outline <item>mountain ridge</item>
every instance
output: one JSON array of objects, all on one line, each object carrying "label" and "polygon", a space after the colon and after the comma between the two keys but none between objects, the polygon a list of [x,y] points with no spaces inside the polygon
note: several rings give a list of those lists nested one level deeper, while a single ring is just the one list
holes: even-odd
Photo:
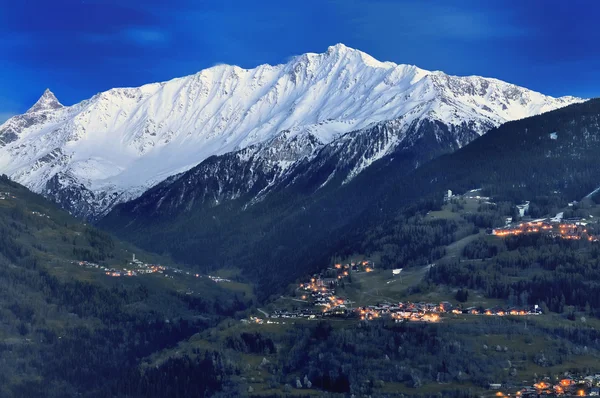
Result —
[{"label": "mountain ridge", "polygon": [[[384,121],[401,121],[400,131],[423,119],[440,121],[449,126],[469,125],[475,137],[504,122],[528,116],[580,101],[573,97],[553,98],[497,80],[473,76],[461,77],[426,71],[415,66],[381,62],[363,52],[338,44],[319,54],[309,53],[294,57],[287,64],[259,66],[251,70],[229,65],[218,65],[189,76],[132,88],[111,89],[72,106],[63,107],[49,90],[26,114],[13,117],[0,126],[0,170],[19,182],[55,201],[75,215],[90,218],[100,218],[116,204],[136,198],[149,188],[165,179],[188,170],[214,155],[222,155],[271,141],[285,132],[290,139],[299,134],[308,134],[316,138],[322,148],[352,131],[361,131]],[[393,144],[380,157],[396,149]],[[358,166],[351,178],[365,167]],[[365,159],[364,166],[372,163],[373,159]],[[466,144],[457,139],[457,146]]]}]

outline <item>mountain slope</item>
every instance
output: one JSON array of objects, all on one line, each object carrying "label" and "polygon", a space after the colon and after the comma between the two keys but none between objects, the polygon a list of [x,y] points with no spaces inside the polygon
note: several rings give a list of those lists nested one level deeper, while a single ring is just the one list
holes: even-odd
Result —
[{"label": "mountain slope", "polygon": [[[191,335],[220,322],[225,316],[243,308],[244,304],[235,295],[206,278],[187,277],[173,273],[167,278],[161,273],[116,278],[107,276],[101,267],[127,267],[133,250],[141,261],[165,263],[158,257],[149,254],[79,221],[43,198],[0,175],[0,354],[0,397],[57,397],[143,396],[125,385],[143,375],[139,369],[145,357],[175,345]],[[210,395],[211,384],[219,376],[210,372],[198,381],[184,384],[201,384],[200,395]],[[163,378],[147,388],[158,389],[181,384],[181,380]]]},{"label": "mountain slope", "polygon": [[[380,252],[389,247],[402,248],[402,242],[394,240],[394,232],[404,212],[411,215],[441,208],[443,195],[450,189],[460,195],[474,189],[480,189],[480,195],[492,198],[492,202],[514,205],[530,201],[530,216],[535,217],[552,216],[566,207],[569,202],[580,200],[600,184],[600,167],[595,159],[600,148],[600,99],[593,99],[581,104],[576,104],[541,115],[504,124],[453,153],[441,156],[408,174],[398,171],[399,159],[391,158],[378,164],[355,180],[352,184],[365,185],[372,181],[374,175],[383,176],[384,182],[369,185],[375,197],[372,203],[346,227],[349,232],[340,237],[339,251]],[[393,249],[387,266],[401,266],[394,261]],[[349,207],[355,206],[358,202],[353,200],[343,204]]]},{"label": "mountain slope", "polygon": [[600,99],[593,99],[584,103],[573,105],[538,116],[504,124],[451,155],[443,156],[415,171],[407,180],[407,184],[429,180],[430,184],[423,187],[424,191],[443,190],[444,185],[459,192],[481,187],[485,194],[517,201],[539,196],[554,196],[564,203],[581,199],[600,185],[600,168],[594,160],[600,148]]},{"label": "mountain slope", "polygon": [[[174,176],[153,187],[136,199],[117,206],[112,211],[116,214],[123,212],[129,217],[149,218],[161,215],[167,217],[214,207],[229,201],[228,208],[247,209],[271,195],[277,196],[278,192],[293,190],[297,199],[301,197],[317,197],[322,193],[337,189],[350,181],[377,160],[391,154],[402,159],[401,171],[409,173],[417,166],[442,154],[458,149],[477,135],[467,126],[450,127],[440,122],[423,120],[406,127],[400,119],[375,124],[371,127],[349,133],[326,145],[320,145],[319,139],[311,134],[296,135],[289,138],[289,131],[264,144],[257,144],[235,152],[209,158],[187,172]],[[107,217],[113,216],[110,212]]]},{"label": "mountain slope", "polygon": [[[97,219],[118,203],[135,198],[158,182],[187,170],[213,155],[221,155],[258,145],[265,145],[281,136],[293,139],[297,135],[309,135],[316,149],[331,143],[350,131],[362,131],[384,121],[396,121],[399,132],[425,119],[442,122],[452,131],[458,126],[468,126],[469,131],[461,135],[444,137],[460,146],[503,122],[540,113],[580,101],[573,97],[553,98],[494,79],[450,76],[440,72],[429,72],[414,66],[380,62],[366,54],[339,44],[320,54],[310,53],[295,57],[286,64],[274,66],[264,65],[248,70],[236,66],[218,65],[191,76],[134,88],[111,89],[73,106],[63,107],[49,90],[27,113],[13,117],[0,126],[0,170],[31,189],[50,198],[75,215]],[[398,142],[391,142],[374,156],[355,166],[351,178],[373,161],[393,151]],[[287,159],[288,164],[299,159]]]},{"label": "mountain slope", "polygon": [[[591,100],[537,116],[505,124],[451,154],[441,156],[415,169],[408,167],[414,162],[414,155],[399,156],[398,152],[382,158],[346,184],[319,190],[310,195],[304,194],[306,187],[316,186],[327,174],[298,173],[291,183],[281,187],[260,201],[244,208],[245,198],[240,198],[214,206],[202,206],[189,203],[184,199],[195,196],[193,182],[188,186],[181,177],[170,192],[168,183],[161,187],[164,191],[152,190],[135,201],[118,206],[99,224],[143,246],[170,253],[182,261],[196,264],[201,257],[203,266],[230,264],[244,268],[248,274],[263,284],[263,292],[328,263],[333,255],[380,249],[370,244],[375,236],[387,236],[392,231],[399,213],[408,207],[425,203],[425,207],[440,203],[443,191],[449,189],[459,192],[483,187],[485,194],[512,201],[530,200],[537,208],[549,210],[585,196],[600,184],[600,167],[592,160],[599,149],[600,100]],[[170,200],[159,204],[162,197],[182,199],[186,206],[167,206]],[[415,153],[422,153],[420,145],[427,145],[430,140],[420,140]],[[184,194],[174,195],[182,185],[188,187]],[[557,140],[551,139],[551,133],[557,133]]]}]

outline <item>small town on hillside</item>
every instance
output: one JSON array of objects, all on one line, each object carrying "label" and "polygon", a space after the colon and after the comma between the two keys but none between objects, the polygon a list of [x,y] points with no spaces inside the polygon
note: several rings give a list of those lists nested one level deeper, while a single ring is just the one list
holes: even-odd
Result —
[{"label": "small town on hillside", "polygon": [[[551,380],[550,377],[545,377],[541,380],[536,382],[532,385],[523,387],[515,392],[515,396],[525,398],[530,398],[544,396],[548,397],[565,396],[600,396],[600,374],[582,375],[576,375],[565,373],[562,379]],[[492,390],[499,390],[494,394],[498,397],[508,397],[512,395],[501,391],[505,387],[514,391],[514,387],[491,383],[488,387]]]},{"label": "small town on hillside", "polygon": [[[420,303],[405,302],[393,303],[385,302],[377,305],[367,306],[361,306],[353,309],[349,308],[332,307],[324,311],[309,309],[303,309],[294,311],[276,310],[270,314],[266,314],[267,318],[273,319],[282,318],[292,319],[296,318],[317,319],[340,317],[347,319],[355,319],[363,321],[369,321],[377,319],[390,319],[396,322],[410,321],[433,322],[441,322],[443,314],[464,315],[497,316],[522,316],[541,315],[542,311],[537,305],[530,307],[497,307],[489,308],[469,307],[465,308],[455,307],[450,302],[434,303]],[[252,317],[253,323],[273,323],[259,317]]]},{"label": "small town on hillside", "polygon": [[[554,217],[532,219],[528,217],[530,205],[530,201],[527,201],[515,206],[516,210],[515,213],[521,221],[513,222],[513,217],[506,217],[505,221],[506,225],[502,228],[488,229],[488,234],[500,237],[504,237],[531,234],[542,234],[555,238],[570,240],[587,240],[591,242],[598,242],[600,238],[588,232],[587,226],[593,222],[597,223],[599,221],[591,220],[594,216],[590,215],[590,219],[578,217],[570,218],[563,218],[564,212],[560,212]],[[477,200],[481,203],[492,205],[496,205],[490,198],[479,195],[480,189],[474,189],[462,195],[456,195],[449,189],[444,195],[444,202],[450,202],[452,199],[460,197]],[[567,205],[570,207],[577,205],[577,202],[572,202]]]},{"label": "small town on hillside", "polygon": [[[491,308],[454,306],[449,302],[445,301],[440,303],[408,302],[383,302],[376,305],[362,306],[354,306],[355,303],[347,298],[336,295],[336,288],[353,274],[375,272],[375,263],[371,259],[344,264],[336,264],[313,276],[305,282],[299,284],[297,291],[301,296],[292,300],[307,304],[312,307],[292,311],[284,310],[275,310],[269,314],[262,311],[266,318],[274,319],[281,318],[287,319],[302,318],[307,319],[340,318],[370,321],[377,319],[388,319],[397,322],[411,321],[430,322],[437,322],[441,321],[443,314],[457,314],[491,316],[518,316],[539,315],[543,313],[538,305],[527,307],[502,307],[498,306]],[[249,322],[246,318],[243,322],[258,323],[276,323],[271,320],[253,316]],[[390,270],[391,276],[397,276],[401,273],[401,269]]]},{"label": "small town on hillside", "polygon": [[598,242],[598,237],[588,233],[586,226],[588,222],[580,218],[561,220],[554,218],[549,219],[541,219],[530,221],[526,221],[514,224],[510,224],[503,228],[493,229],[491,234],[499,237],[514,236],[526,234],[543,234],[551,237],[572,240],[587,240],[591,242]]},{"label": "small town on hillside", "polygon": [[[128,267],[120,268],[111,268],[87,261],[72,261],[71,263],[87,269],[96,269],[102,271],[106,276],[113,277],[134,277],[146,274],[163,274],[164,277],[171,278],[175,275],[183,275],[198,278],[202,277],[200,274],[187,271],[172,267],[168,267],[163,265],[146,263],[136,258],[135,254],[132,254],[132,260],[128,263]],[[207,275],[206,277],[210,280],[216,283],[231,282],[231,280],[215,276]]]},{"label": "small town on hillside", "polygon": [[72,261],[72,263],[87,269],[97,269],[103,272],[106,276],[113,277],[133,277],[144,274],[164,274],[168,268],[161,265],[151,264],[145,263],[135,258],[133,254],[132,260],[129,264],[129,268],[111,268],[87,261]]}]

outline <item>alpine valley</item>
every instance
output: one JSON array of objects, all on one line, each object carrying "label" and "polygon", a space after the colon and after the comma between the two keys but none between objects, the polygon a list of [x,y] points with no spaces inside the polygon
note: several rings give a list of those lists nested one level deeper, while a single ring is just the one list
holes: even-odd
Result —
[{"label": "alpine valley", "polygon": [[337,44],[321,54],[300,54],[285,64],[251,69],[219,65],[190,76],[135,88],[115,88],[66,107],[48,89],[26,113],[12,117],[0,126],[0,302],[0,397],[151,397],[380,397],[597,396],[600,392],[600,162],[600,99],[555,98],[491,78],[454,76],[376,60],[365,53]]}]

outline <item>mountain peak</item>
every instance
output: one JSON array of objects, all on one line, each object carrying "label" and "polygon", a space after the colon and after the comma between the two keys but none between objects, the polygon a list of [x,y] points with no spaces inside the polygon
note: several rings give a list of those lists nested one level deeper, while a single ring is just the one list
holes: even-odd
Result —
[{"label": "mountain peak", "polygon": [[347,46],[342,43],[338,43],[332,46],[329,46],[325,54],[328,57],[334,57],[339,59],[344,58],[351,60],[358,60],[362,63],[368,66],[376,68],[383,68],[388,69],[397,66],[395,63],[389,62],[384,62],[380,61],[368,54],[362,51]]},{"label": "mountain peak", "polygon": [[58,100],[54,94],[47,88],[42,95],[38,100],[26,113],[30,113],[42,111],[62,108],[63,106]]},{"label": "mountain peak", "polygon": [[328,47],[327,52],[328,54],[337,53],[343,53],[352,51],[356,52],[360,52],[359,51],[348,47],[342,43],[338,43],[336,44]]}]

